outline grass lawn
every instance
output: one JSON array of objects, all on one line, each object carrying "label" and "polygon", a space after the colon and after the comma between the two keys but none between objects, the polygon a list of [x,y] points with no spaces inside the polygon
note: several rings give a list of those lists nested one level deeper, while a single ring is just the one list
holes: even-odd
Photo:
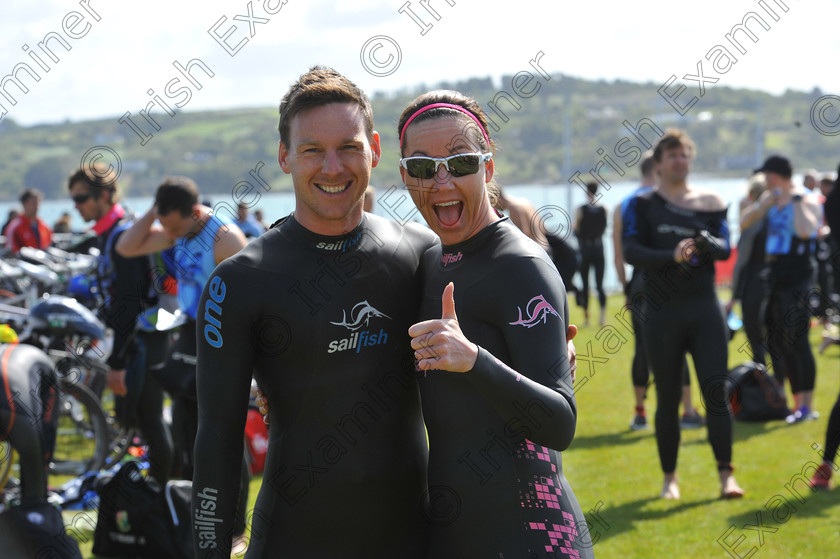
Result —
[{"label": "grass lawn", "polygon": [[[824,444],[828,416],[840,390],[840,346],[832,346],[822,356],[816,355],[818,372],[814,408],[821,413],[820,419],[788,427],[783,421],[763,423],[735,423],[734,461],[737,478],[747,492],[744,500],[720,501],[717,471],[704,429],[683,432],[678,467],[682,498],[679,502],[658,499],[662,480],[653,430],[632,433],[628,427],[633,411],[630,365],[633,354],[632,338],[616,316],[624,300],[618,296],[609,297],[608,327],[581,327],[576,342],[579,358],[577,389],[578,417],[577,435],[570,449],[564,452],[564,470],[589,521],[589,530],[598,558],[718,558],[835,557],[840,536],[840,489],[813,493],[806,481],[811,475],[810,465],[822,461],[817,452]],[[730,368],[747,359],[738,349],[746,342],[742,331],[730,343]],[[92,533],[81,531],[83,557],[91,557]],[[582,312],[577,307],[571,309],[572,323],[583,324]],[[819,347],[821,328],[811,330],[812,348]],[[262,479],[256,477],[251,484],[251,507]],[[648,414],[651,421],[655,410],[655,394],[648,397]],[[695,404],[699,407],[696,378],[692,376]],[[64,519],[70,524],[76,514],[67,512]],[[615,336],[608,343],[610,325]]]}]

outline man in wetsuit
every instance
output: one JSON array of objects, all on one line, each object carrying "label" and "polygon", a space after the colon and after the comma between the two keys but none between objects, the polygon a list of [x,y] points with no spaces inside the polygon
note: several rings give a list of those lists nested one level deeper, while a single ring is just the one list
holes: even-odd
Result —
[{"label": "man in wetsuit", "polygon": [[137,424],[149,444],[150,474],[159,481],[164,483],[171,471],[173,447],[170,431],[163,418],[163,390],[157,381],[146,373],[151,366],[161,361],[165,353],[165,343],[156,336],[139,335],[135,328],[138,316],[156,299],[150,262],[147,257],[124,257],[116,252],[115,246],[130,224],[125,211],[117,201],[117,176],[114,170],[98,163],[78,169],[68,180],[68,189],[76,208],[83,220],[95,222],[85,240],[75,247],[77,251],[93,247],[99,248],[97,275],[99,291],[105,301],[100,313],[108,326],[114,330],[113,348],[107,362],[110,369],[106,374],[107,387],[117,396],[117,412],[120,420],[129,425]]},{"label": "man in wetsuit", "polygon": [[[642,183],[630,196],[626,198],[613,210],[613,222],[614,265],[626,298],[626,308],[630,308],[631,302],[640,294],[643,281],[641,275],[634,270],[631,279],[627,281],[622,246],[622,217],[633,198],[654,189],[656,182],[655,163],[652,152],[648,151],[643,156],[640,166],[642,177]],[[644,346],[641,324],[637,313],[630,313],[634,334],[634,356],[631,367],[631,376],[633,385],[635,402],[635,413],[630,425],[631,430],[643,430],[649,428],[644,404],[649,383],[650,372]],[[683,383],[682,394],[683,412],[681,427],[690,429],[702,427],[704,420],[693,406],[691,394],[690,378],[687,360],[683,361]]]},{"label": "man in wetsuit", "polygon": [[351,82],[331,69],[313,68],[293,85],[281,103],[279,164],[293,179],[296,203],[294,212],[218,267],[207,284],[198,312],[198,378],[199,424],[193,492],[196,557],[228,557],[233,531],[239,464],[252,370],[271,404],[268,458],[262,486],[253,515],[249,557],[422,557],[427,535],[422,513],[426,481],[427,450],[408,329],[417,316],[419,301],[418,267],[421,254],[436,241],[434,235],[420,225],[397,223],[363,212],[363,198],[373,167],[379,163],[380,147],[368,98]]},{"label": "man in wetsuit", "polygon": [[660,180],[656,189],[631,199],[623,219],[623,246],[625,261],[643,271],[642,297],[633,303],[633,312],[640,315],[646,351],[657,387],[656,435],[660,461],[664,476],[661,498],[680,499],[676,474],[677,458],[680,439],[678,412],[681,380],[680,367],[686,351],[691,353],[708,414],[708,435],[717,464],[723,498],[743,497],[743,491],[735,481],[732,463],[732,415],[727,402],[719,396],[727,375],[728,339],[722,309],[715,292],[714,261],[727,258],[730,252],[725,203],[717,193],[699,188],[687,182],[695,145],[682,130],[668,129],[657,145],[653,154]]}]

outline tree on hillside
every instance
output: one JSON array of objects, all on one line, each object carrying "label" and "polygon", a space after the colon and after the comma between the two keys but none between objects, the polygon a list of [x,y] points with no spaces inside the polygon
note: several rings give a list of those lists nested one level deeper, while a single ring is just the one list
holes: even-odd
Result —
[{"label": "tree on hillside", "polygon": [[30,166],[23,176],[24,184],[20,185],[21,190],[27,187],[36,188],[42,191],[46,198],[56,198],[67,197],[64,188],[64,184],[72,168],[72,162],[62,157],[48,157]]}]

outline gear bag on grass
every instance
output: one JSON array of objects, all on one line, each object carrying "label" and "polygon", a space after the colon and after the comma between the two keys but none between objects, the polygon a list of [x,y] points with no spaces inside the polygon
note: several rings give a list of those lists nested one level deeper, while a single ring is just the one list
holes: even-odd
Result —
[{"label": "gear bag on grass", "polygon": [[732,411],[737,420],[746,421],[762,421],[784,419],[791,413],[787,405],[784,389],[773,376],[767,373],[766,368],[762,365],[751,362],[746,362],[729,371],[729,400]]},{"label": "gear bag on grass", "polygon": [[182,480],[168,482],[164,488],[152,479],[144,477],[135,462],[127,462],[111,479],[104,479],[99,491],[100,500],[97,525],[94,534],[93,554],[101,556],[166,559],[192,559],[194,555],[190,512],[191,482]]},{"label": "gear bag on grass", "polygon": [[65,526],[61,513],[54,505],[46,501],[14,506],[0,514],[0,557],[6,559],[82,559],[77,542],[66,533]]}]

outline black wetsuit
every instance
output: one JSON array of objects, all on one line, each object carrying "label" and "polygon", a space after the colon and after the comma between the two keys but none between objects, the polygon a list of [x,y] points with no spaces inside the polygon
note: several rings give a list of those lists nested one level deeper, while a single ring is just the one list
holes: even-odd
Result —
[{"label": "black wetsuit", "polygon": [[767,267],[765,261],[765,248],[767,233],[766,219],[762,218],[759,222],[746,229],[742,230],[738,245],[738,258],[733,275],[733,298],[741,301],[744,329],[752,351],[748,356],[749,360],[766,366],[766,358],[762,309],[767,295]]},{"label": "black wetsuit", "polygon": [[575,432],[576,408],[566,352],[567,301],[560,277],[545,251],[505,219],[495,222],[467,241],[449,247],[434,246],[422,259],[426,273],[421,319],[440,318],[442,289],[453,280],[456,311],[463,334],[481,348],[474,368],[465,374],[430,370],[420,380],[423,409],[430,442],[429,470],[430,508],[427,515],[432,528],[428,558],[471,558],[592,557],[592,546],[580,508],[563,474],[560,451],[569,447]]},{"label": "black wetsuit", "polygon": [[[634,387],[647,389],[650,383],[650,369],[644,345],[644,336],[638,312],[631,312],[631,319],[634,335],[634,355],[631,367],[631,379]],[[638,296],[643,296],[643,285],[644,281],[634,267],[630,281],[625,285],[625,294],[628,301],[632,302]],[[650,186],[642,186],[622,202],[621,209],[621,216],[623,220],[631,199],[645,192],[649,192],[654,188]],[[690,373],[687,360],[684,356],[683,362],[682,375],[684,387],[690,386]],[[627,306],[632,307],[632,303]]]},{"label": "black wetsuit", "polygon": [[[840,176],[835,183],[834,187],[827,197],[824,207],[826,221],[830,228],[835,247],[840,247]],[[829,417],[826,434],[824,459],[833,462],[840,446],[840,396],[839,394]],[[832,257],[833,261],[840,262],[840,251],[835,251]],[[840,269],[836,271],[840,274]]]},{"label": "black wetsuit", "polygon": [[153,282],[155,278],[149,257],[145,256],[127,258],[120,255],[115,249],[119,237],[127,227],[127,223],[120,221],[96,238],[100,252],[97,281],[104,300],[100,314],[114,333],[113,349],[107,363],[112,370],[126,370],[127,396],[116,398],[115,405],[119,420],[125,425],[139,427],[149,446],[150,474],[163,484],[168,478],[172,469],[173,447],[171,433],[163,418],[164,391],[149,370],[163,361],[168,341],[167,334],[153,332],[145,333],[136,331],[137,318],[145,308],[153,304],[157,296]]},{"label": "black wetsuit", "polygon": [[408,327],[416,321],[420,291],[418,267],[422,254],[437,240],[429,230],[413,223],[404,226],[367,213],[358,227],[344,236],[328,237],[311,233],[290,216],[217,267],[205,289],[198,311],[198,389],[199,421],[193,489],[194,531],[197,557],[228,557],[238,489],[244,430],[252,372],[271,404],[268,454],[263,481],[254,512],[248,557],[410,558],[423,556],[427,536],[422,507],[426,489],[427,448]]},{"label": "black wetsuit", "polygon": [[584,309],[588,309],[590,267],[594,267],[595,277],[595,282],[599,303],[602,309],[606,307],[606,296],[603,286],[603,280],[605,268],[604,250],[602,237],[606,229],[607,221],[606,209],[601,205],[583,204],[579,209],[580,220],[577,231],[578,242],[581,257],[580,272],[582,280],[582,288],[580,300]]},{"label": "black wetsuit", "polygon": [[579,254],[575,247],[566,239],[547,231],[546,230],[545,235],[549,245],[549,253],[553,262],[558,270],[563,281],[567,293],[575,292],[577,289],[573,281],[574,276],[578,269],[579,263]]},{"label": "black wetsuit", "polygon": [[[58,416],[57,412],[58,390],[53,364],[47,355],[35,347],[22,344],[0,345],[0,426],[0,440],[8,440],[19,455],[22,489],[21,498],[27,505],[47,498],[47,470],[56,442]],[[0,460],[10,460],[11,456],[1,456]]]},{"label": "black wetsuit", "polygon": [[789,378],[792,394],[815,390],[816,365],[808,338],[812,309],[808,297],[813,287],[813,265],[812,250],[815,245],[815,239],[801,239],[797,237],[794,228],[794,202],[792,201],[781,208],[772,205],[767,215],[766,257],[769,267],[769,288],[766,304],[765,319],[767,347],[777,379],[782,371]]},{"label": "black wetsuit", "polygon": [[[640,270],[643,292],[632,301],[632,310],[640,316],[647,354],[657,387],[656,435],[662,469],[666,473],[675,472],[680,436],[678,409],[681,397],[680,371],[685,352],[691,352],[706,407],[709,438],[719,469],[730,468],[732,445],[732,419],[727,400],[721,397],[722,388],[726,386],[728,362],[728,335],[722,309],[715,292],[715,260],[728,258],[730,250],[726,211],[693,211],[674,206],[653,190],[631,199],[623,216],[623,250],[626,261]],[[701,239],[697,251],[686,261],[678,264],[674,259],[674,249],[683,238]]]}]

